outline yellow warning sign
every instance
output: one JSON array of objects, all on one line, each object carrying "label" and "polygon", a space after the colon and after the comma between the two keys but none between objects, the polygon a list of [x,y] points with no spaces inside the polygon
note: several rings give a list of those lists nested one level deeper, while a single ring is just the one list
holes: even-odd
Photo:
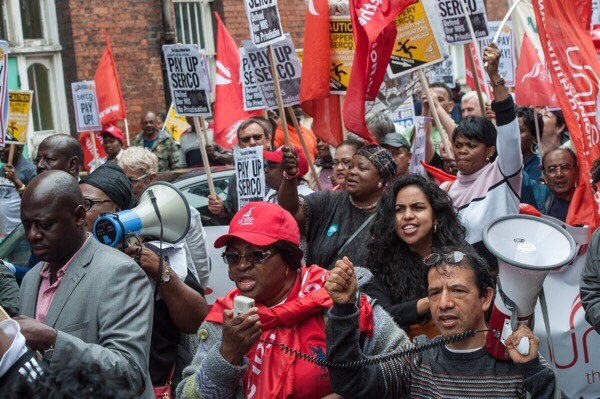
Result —
[{"label": "yellow warning sign", "polygon": [[349,82],[355,48],[354,40],[351,21],[349,17],[332,17],[329,22],[330,30],[330,93],[345,95]]},{"label": "yellow warning sign", "polygon": [[417,67],[421,67],[442,60],[443,56],[430,22],[421,0],[406,8],[394,21],[397,28],[397,33],[396,42],[393,49],[388,70],[390,77],[396,77],[409,71]]},{"label": "yellow warning sign", "polygon": [[8,137],[8,141],[13,140],[25,143],[27,139],[27,128],[32,96],[33,91],[15,91],[9,90],[9,112],[7,132],[12,138]]},{"label": "yellow warning sign", "polygon": [[163,126],[163,129],[172,136],[175,141],[179,142],[180,137],[182,133],[186,131],[190,126],[187,122],[186,117],[178,115],[175,110],[172,103]]},{"label": "yellow warning sign", "polygon": [[303,58],[303,49],[296,49],[296,53],[300,64],[302,64]]}]

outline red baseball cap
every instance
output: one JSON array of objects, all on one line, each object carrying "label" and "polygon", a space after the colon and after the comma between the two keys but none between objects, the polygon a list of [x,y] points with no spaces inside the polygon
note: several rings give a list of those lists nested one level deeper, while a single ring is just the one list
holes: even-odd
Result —
[{"label": "red baseball cap", "polygon": [[266,202],[250,202],[240,209],[234,216],[230,224],[228,233],[217,238],[214,244],[214,248],[219,248],[227,245],[232,238],[238,238],[257,246],[263,246],[270,245],[280,240],[284,240],[300,245],[300,235],[297,223],[293,216],[279,205]]},{"label": "red baseball cap", "polygon": [[117,127],[113,125],[109,125],[105,127],[104,127],[101,132],[101,136],[108,135],[109,135],[118,140],[119,140],[122,145],[124,137],[122,131]]},{"label": "red baseball cap", "polygon": [[[309,167],[308,162],[304,153],[300,148],[295,148],[296,152],[298,156],[298,167],[299,171],[298,172],[299,176],[303,176],[308,173]],[[283,159],[283,150],[282,152],[283,145],[274,151],[263,151],[263,158],[271,162],[278,163],[282,163]]]}]

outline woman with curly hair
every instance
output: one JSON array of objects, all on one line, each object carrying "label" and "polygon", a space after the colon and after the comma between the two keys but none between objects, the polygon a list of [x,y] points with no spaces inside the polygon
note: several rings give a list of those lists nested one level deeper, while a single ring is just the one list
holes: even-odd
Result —
[{"label": "woman with curly hair", "polygon": [[425,333],[432,338],[439,334],[429,319],[429,301],[426,288],[427,268],[423,263],[423,258],[432,253],[434,248],[449,246],[461,247],[470,245],[465,241],[465,228],[459,221],[449,196],[434,183],[419,175],[406,175],[395,181],[382,198],[375,218],[371,228],[372,237],[367,246],[367,257],[364,265],[372,271],[374,278],[366,292],[377,300],[392,316],[398,325],[407,331],[410,337]]}]

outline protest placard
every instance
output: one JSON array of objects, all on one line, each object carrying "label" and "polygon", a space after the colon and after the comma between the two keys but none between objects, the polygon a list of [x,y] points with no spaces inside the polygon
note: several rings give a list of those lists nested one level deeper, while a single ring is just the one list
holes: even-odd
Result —
[{"label": "protest placard", "polygon": [[27,138],[27,128],[32,96],[33,91],[15,91],[9,90],[9,112],[7,132],[17,141],[25,143]]},{"label": "protest placard", "polygon": [[399,125],[404,129],[410,128],[414,123],[415,115],[414,102],[412,96],[408,96],[393,103],[390,109],[391,117],[394,123]]},{"label": "protest placard", "polygon": [[454,88],[456,86],[456,82],[454,74],[453,63],[452,58],[449,57],[441,62],[433,65],[426,70],[425,73],[428,79],[429,83],[442,83],[446,85],[450,88]]},{"label": "protest placard", "polygon": [[257,47],[262,48],[285,39],[281,23],[277,4],[277,0],[244,0],[247,19],[249,24],[251,41]]},{"label": "protest placard", "polygon": [[9,104],[8,95],[8,42],[0,40],[0,130],[0,146],[4,146],[6,141],[6,135],[5,137],[8,121],[8,108]]},{"label": "protest placard", "polygon": [[349,83],[351,70],[354,57],[355,45],[351,21],[350,17],[331,17],[329,22],[330,34],[330,59],[331,63],[330,74],[330,94],[336,94],[345,95]]},{"label": "protest placard", "polygon": [[187,121],[186,117],[178,115],[175,110],[172,102],[171,104],[165,120],[163,124],[163,129],[172,136],[175,141],[179,142],[180,137],[190,126]]},{"label": "protest placard", "polygon": [[210,83],[207,69],[205,56],[203,57],[197,45],[164,45],[163,50],[168,79],[173,103],[178,114],[184,116],[210,116],[211,114],[208,92],[210,91]]},{"label": "protest placard", "polygon": [[409,169],[411,173],[424,174],[424,168],[420,161],[425,161],[426,134],[425,129],[425,123],[432,118],[428,118],[421,116],[417,116],[415,119],[415,128],[416,130],[414,140],[410,165]]},{"label": "protest placard", "polygon": [[[514,35],[513,30],[513,26],[511,21],[507,21],[498,37],[497,45],[501,53],[498,69],[499,73],[505,78],[505,86],[510,87],[515,87],[515,80],[516,56]],[[490,37],[481,40],[481,58],[483,59],[483,49],[490,44],[499,27],[500,27],[501,21],[489,21],[488,25],[490,32]],[[489,77],[486,73],[486,78],[489,84],[491,83]]]},{"label": "protest placard", "polygon": [[266,193],[264,173],[263,146],[257,146],[243,149],[234,149],[233,154],[235,162],[235,167],[237,183],[236,187],[238,195],[238,206],[240,209],[249,202],[254,201],[263,201]]},{"label": "protest placard", "polygon": [[[285,40],[277,43],[272,46],[274,52],[275,64],[282,95],[283,106],[287,107],[299,104],[299,99],[301,67],[296,54],[294,46],[289,34],[286,34]],[[248,64],[255,82],[260,89],[266,108],[271,109],[278,108],[277,97],[275,91],[274,83],[269,61],[268,50],[265,48],[258,48],[249,41],[244,41],[243,46],[247,56]]]},{"label": "protest placard", "polygon": [[418,67],[422,67],[428,64],[437,62],[444,58],[434,29],[428,15],[434,16],[435,13],[426,9],[422,1],[420,1],[406,7],[403,12],[394,19],[397,30],[396,40],[393,48],[388,69],[388,73],[390,77],[396,77],[413,69]]},{"label": "protest placard", "polygon": [[254,77],[254,71],[250,66],[250,62],[245,50],[242,46],[239,50],[241,63],[240,64],[242,80],[242,85],[244,104],[244,111],[261,110],[265,108],[265,104],[262,95],[261,91]]},{"label": "protest placard", "polygon": [[98,105],[95,88],[95,81],[84,81],[82,82],[75,82],[71,83],[77,128],[78,132],[100,131],[102,128],[99,116]]},{"label": "protest placard", "polygon": [[[438,11],[441,18],[445,37],[445,41],[449,44],[462,44],[472,42],[472,37],[470,33],[461,3],[464,0],[437,0]],[[484,2],[484,0],[467,0],[466,4],[475,35],[478,40],[488,37],[490,34],[487,23],[487,17]]]}]

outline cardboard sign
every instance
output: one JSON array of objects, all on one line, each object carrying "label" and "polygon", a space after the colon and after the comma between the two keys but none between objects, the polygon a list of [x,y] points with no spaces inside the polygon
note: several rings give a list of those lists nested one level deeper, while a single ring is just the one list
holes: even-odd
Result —
[{"label": "cardboard sign", "polygon": [[355,48],[354,36],[353,36],[351,19],[348,17],[331,17],[329,22],[330,38],[330,59],[331,63],[330,74],[330,94],[336,94],[345,95],[349,83]]},{"label": "cardboard sign", "polygon": [[186,117],[178,115],[175,110],[172,102],[163,125],[163,130],[170,134],[175,141],[179,142],[180,137],[182,133],[186,131],[190,126],[187,122]]},{"label": "cardboard sign", "polygon": [[164,45],[163,50],[167,72],[168,79],[173,103],[178,114],[184,116],[210,116],[211,114],[208,92],[210,91],[210,84],[204,51],[200,51],[197,45]]},{"label": "cardboard sign", "polygon": [[6,130],[10,136],[11,136],[17,141],[25,143],[27,138],[27,128],[33,91],[11,91],[9,93],[9,109],[8,126]]},{"label": "cardboard sign", "polygon": [[8,109],[9,105],[8,92],[8,45],[6,41],[0,41],[0,130],[0,146],[5,146],[6,139],[5,135],[8,122]]},{"label": "cardboard sign", "polygon": [[[510,87],[515,87],[515,70],[517,62],[516,57],[515,43],[512,22],[508,21],[499,36],[497,44],[501,54],[498,71],[505,78],[505,86]],[[480,47],[482,52],[481,59],[483,59],[483,50],[490,44],[502,21],[489,21],[490,37],[481,41]],[[491,84],[489,77],[486,73],[486,80]]]},{"label": "cardboard sign", "polygon": [[456,84],[455,76],[454,75],[453,62],[450,56],[443,61],[439,63],[432,65],[426,73],[425,73],[428,78],[428,81],[430,84],[435,83],[443,83],[450,88],[455,88]]},{"label": "cardboard sign", "polygon": [[415,119],[415,115],[414,102],[412,96],[408,96],[399,100],[396,104],[391,104],[391,117],[394,123],[399,125],[405,130],[413,126]]},{"label": "cardboard sign", "polygon": [[246,14],[249,24],[251,41],[257,48],[262,48],[274,43],[284,40],[285,38],[281,24],[280,17],[277,5],[277,0],[244,0]]},{"label": "cardboard sign", "polygon": [[[461,3],[465,0],[437,0],[437,6],[439,14],[442,19],[442,24],[446,42],[449,44],[461,44],[471,42],[472,38],[466,20]],[[473,28],[476,38],[481,39],[488,37],[490,35],[487,23],[487,17],[484,2],[484,0],[466,0],[466,6]]]},{"label": "cardboard sign", "polygon": [[[286,34],[286,40],[276,43],[273,47],[276,68],[281,90],[283,105],[286,107],[299,104],[299,100],[301,67],[296,54],[294,46],[289,34]],[[244,41],[243,45],[246,52],[249,65],[255,81],[259,88],[267,109],[273,109],[278,108],[278,106],[273,79],[269,62],[268,49],[264,48],[262,49],[258,48],[248,41]]]},{"label": "cardboard sign", "polygon": [[[403,12],[395,18],[394,22],[397,29],[396,41],[392,52],[388,69],[388,73],[390,77],[396,77],[418,67],[422,67],[428,64],[437,62],[443,59],[443,55],[431,22],[421,0],[405,8]],[[432,12],[428,15],[434,15]]]},{"label": "cardboard sign", "polygon": [[99,116],[98,105],[95,88],[95,81],[84,81],[82,82],[75,82],[71,83],[74,107],[75,111],[77,130],[79,132],[100,131],[102,128]]},{"label": "cardboard sign", "polygon": [[261,91],[256,81],[253,70],[250,66],[250,62],[247,56],[245,49],[243,47],[239,48],[240,58],[240,63],[242,82],[242,88],[244,103],[244,111],[260,110],[265,109],[265,103]]},{"label": "cardboard sign", "polygon": [[425,129],[425,124],[430,121],[431,118],[420,116],[415,117],[415,134],[410,165],[409,167],[410,173],[423,174],[425,171],[421,161],[425,161],[426,134]]},{"label": "cardboard sign", "polygon": [[257,146],[243,149],[234,149],[233,154],[235,162],[235,168],[237,181],[238,205],[239,209],[249,202],[256,201],[263,201],[266,193],[264,173],[263,146]]}]

